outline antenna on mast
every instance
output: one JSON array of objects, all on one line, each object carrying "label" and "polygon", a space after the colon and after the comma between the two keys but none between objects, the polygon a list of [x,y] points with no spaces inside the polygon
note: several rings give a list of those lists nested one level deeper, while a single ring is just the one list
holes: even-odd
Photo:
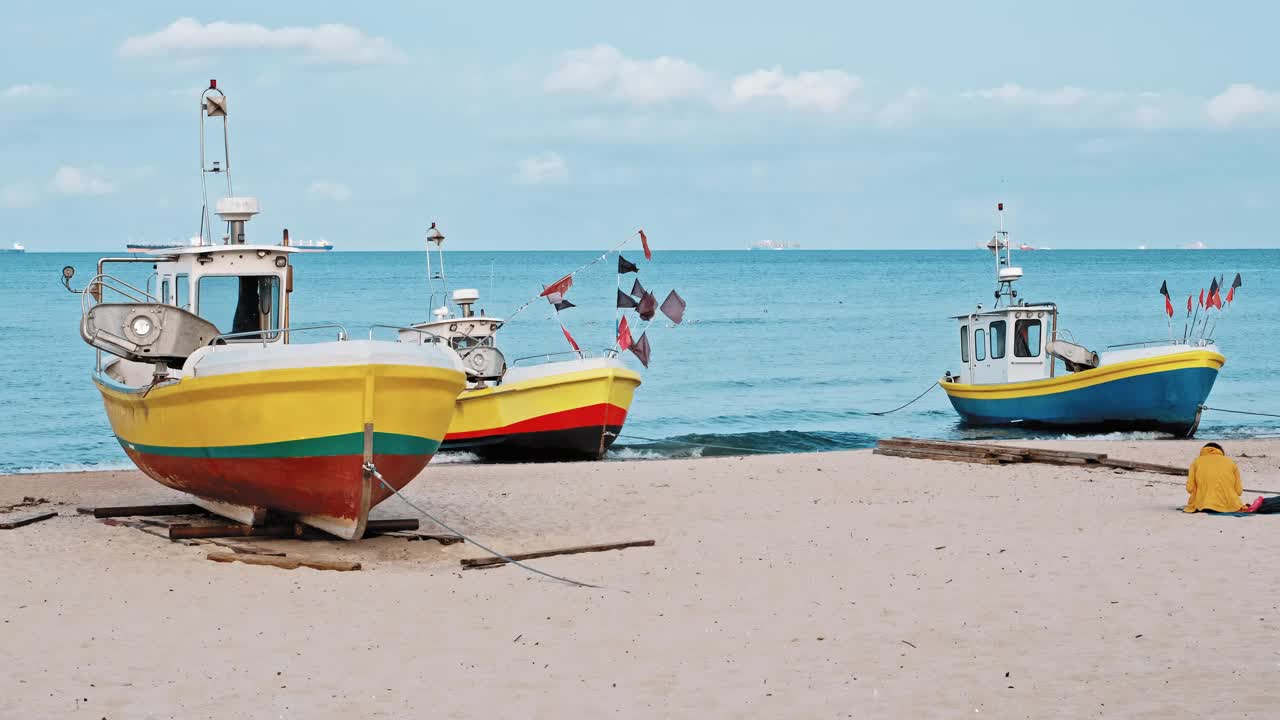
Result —
[{"label": "antenna on mast", "polygon": [[1002,298],[1007,298],[1010,305],[1014,303],[1018,292],[1012,288],[1012,283],[1024,276],[1022,269],[1012,264],[1012,250],[1013,246],[1004,225],[1004,202],[998,202],[997,207],[999,228],[987,245],[995,257],[997,286],[995,293],[995,303],[993,307],[999,307]]},{"label": "antenna on mast", "polygon": [[[216,79],[210,79],[208,87],[202,92],[200,100],[200,159],[203,203],[200,232],[199,237],[202,245],[213,245],[212,231],[208,200],[207,177],[209,173],[226,175],[226,197],[233,197],[231,171],[229,157],[228,100],[224,93],[218,88]],[[211,167],[206,164],[206,149],[205,130],[206,118],[221,117],[224,143],[223,161],[213,161]]]}]

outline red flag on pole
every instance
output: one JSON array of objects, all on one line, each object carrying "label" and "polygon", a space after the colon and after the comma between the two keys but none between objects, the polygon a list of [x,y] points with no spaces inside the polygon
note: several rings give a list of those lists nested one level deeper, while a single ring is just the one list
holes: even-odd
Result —
[{"label": "red flag on pole", "polygon": [[626,351],[632,344],[632,339],[626,316],[624,314],[618,327],[618,337],[617,342],[620,350]]},{"label": "red flag on pole", "polygon": [[1189,294],[1187,304],[1187,312],[1189,316],[1192,313],[1193,305],[1193,295]]},{"label": "red flag on pole", "polygon": [[574,351],[581,351],[578,345],[565,326],[561,325],[563,334],[569,343],[572,347]]},{"label": "red flag on pole", "polygon": [[567,275],[548,286],[541,292],[540,296],[545,297],[553,293],[558,293],[562,295],[567,292],[573,283],[572,275]]},{"label": "red flag on pole", "polygon": [[641,241],[644,255],[647,260],[651,260],[652,256],[651,251],[647,242],[647,237],[642,228],[638,231]]},{"label": "red flag on pole", "polygon": [[1164,281],[1160,289],[1160,292],[1163,296],[1165,300],[1165,306],[1166,312],[1169,317],[1172,317],[1175,312],[1171,303],[1169,292],[1167,288],[1167,281]]},{"label": "red flag on pole", "polygon": [[1199,307],[1205,307],[1205,292],[1203,288],[1202,289],[1199,296],[1198,303]]}]

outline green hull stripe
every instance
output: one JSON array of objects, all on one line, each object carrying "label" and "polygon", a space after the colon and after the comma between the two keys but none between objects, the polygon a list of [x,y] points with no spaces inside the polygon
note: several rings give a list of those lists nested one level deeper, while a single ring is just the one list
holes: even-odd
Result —
[{"label": "green hull stripe", "polygon": [[[237,459],[289,458],[363,455],[364,433],[350,433],[342,435],[258,444],[209,447],[188,447],[156,446],[133,443],[118,437],[121,444],[125,449],[153,455],[196,458]],[[394,455],[434,455],[441,441],[404,434],[373,432],[373,449],[375,454]]]}]

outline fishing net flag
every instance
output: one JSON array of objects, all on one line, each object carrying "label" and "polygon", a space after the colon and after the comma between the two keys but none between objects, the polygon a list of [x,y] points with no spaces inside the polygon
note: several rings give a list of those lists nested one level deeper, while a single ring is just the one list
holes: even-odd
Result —
[{"label": "fishing net flag", "polygon": [[624,351],[630,348],[633,343],[628,322],[626,316],[623,316],[618,326],[617,343],[620,349]]},{"label": "fishing net flag", "polygon": [[1236,289],[1242,286],[1242,280],[1241,275],[1237,273],[1231,284],[1225,301],[1229,304],[1233,302]]},{"label": "fishing net flag", "polygon": [[637,278],[633,283],[633,286],[630,292],[630,295],[638,300],[644,296],[647,292]]},{"label": "fishing net flag", "polygon": [[580,347],[565,326],[562,324],[561,326],[563,334],[575,352],[576,351],[580,351]]},{"label": "fishing net flag", "polygon": [[1202,287],[1198,300],[1198,307],[1205,307],[1205,292]]},{"label": "fishing net flag", "polygon": [[562,296],[569,290],[573,283],[572,274],[565,276],[554,283],[545,287],[540,294],[541,297],[547,297],[553,293],[557,293]]},{"label": "fishing net flag", "polygon": [[637,311],[641,320],[648,321],[654,317],[658,304],[655,296],[651,293],[645,292],[638,304]]},{"label": "fishing net flag", "polygon": [[674,323],[678,325],[682,322],[687,305],[683,298],[673,289],[660,305],[659,310]]},{"label": "fishing net flag", "polygon": [[1167,286],[1167,281],[1163,281],[1159,292],[1164,297],[1165,303],[1165,308],[1167,315],[1171,318],[1175,312],[1172,304]]},{"label": "fishing net flag", "polygon": [[647,236],[642,228],[638,232],[641,242],[645,259],[650,261],[652,258],[652,254],[647,240]]},{"label": "fishing net flag", "polygon": [[629,350],[637,357],[645,368],[649,367],[650,353],[650,345],[647,339],[647,333],[643,333],[634,343]]},{"label": "fishing net flag", "polygon": [[634,272],[638,273],[638,266],[625,259],[620,253],[618,259],[618,267],[617,271],[619,275]]},{"label": "fishing net flag", "polygon": [[618,289],[617,292],[616,307],[620,309],[627,309],[636,308],[638,305],[637,301],[629,295]]},{"label": "fishing net flag", "polygon": [[1189,294],[1187,302],[1187,313],[1188,315],[1192,314],[1194,294]]},{"label": "fishing net flag", "polygon": [[1220,289],[1217,278],[1213,278],[1208,292],[1208,296],[1206,302],[1206,307],[1216,307],[1221,310],[1221,299],[1219,295],[1219,289]]}]

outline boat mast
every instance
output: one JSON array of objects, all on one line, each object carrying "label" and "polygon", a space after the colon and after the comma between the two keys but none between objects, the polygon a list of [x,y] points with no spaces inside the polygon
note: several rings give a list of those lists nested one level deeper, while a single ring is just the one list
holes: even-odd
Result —
[{"label": "boat mast", "polygon": [[[426,248],[427,270],[429,289],[429,304],[434,305],[436,293],[436,280],[440,280],[440,291],[442,299],[442,304],[440,308],[429,307],[429,312],[434,313],[439,309],[443,309],[447,313],[448,294],[447,279],[445,269],[442,245],[445,237],[433,221],[426,235]],[[431,259],[431,243],[436,245],[440,271],[433,273]]]},{"label": "boat mast", "polygon": [[1022,269],[1012,264],[1012,243],[1004,225],[1004,202],[999,202],[997,206],[999,228],[987,246],[992,251],[995,258],[995,265],[997,282],[994,307],[999,307],[1002,298],[1006,298],[1009,305],[1015,304],[1017,296],[1017,291],[1013,289],[1012,284],[1023,276]]},{"label": "boat mast", "polygon": [[[217,79],[210,79],[209,86],[202,92],[200,104],[200,157],[202,193],[203,198],[200,237],[201,245],[213,245],[206,175],[212,173],[225,175],[227,197],[234,197],[229,158],[229,141],[227,107],[227,97],[217,86]],[[213,161],[211,167],[206,166],[206,149],[205,130],[206,118],[221,117],[224,143],[224,157],[222,161]],[[236,235],[230,234],[233,240]]]}]

